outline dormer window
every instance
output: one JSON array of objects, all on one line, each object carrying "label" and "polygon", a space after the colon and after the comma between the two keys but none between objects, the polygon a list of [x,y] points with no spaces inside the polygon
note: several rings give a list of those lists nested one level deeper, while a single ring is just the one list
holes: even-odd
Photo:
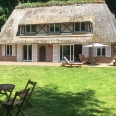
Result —
[{"label": "dormer window", "polygon": [[36,25],[25,25],[25,32],[28,33],[36,33]]},{"label": "dormer window", "polygon": [[52,33],[56,33],[60,32],[60,24],[56,24],[58,23],[54,24],[49,24],[49,32]]},{"label": "dormer window", "polygon": [[77,32],[91,32],[92,28],[91,30],[91,22],[78,22],[74,23],[74,31]]},{"label": "dormer window", "polygon": [[77,22],[76,24],[75,22],[74,28],[75,32],[79,32],[86,31],[86,27],[85,22]]}]

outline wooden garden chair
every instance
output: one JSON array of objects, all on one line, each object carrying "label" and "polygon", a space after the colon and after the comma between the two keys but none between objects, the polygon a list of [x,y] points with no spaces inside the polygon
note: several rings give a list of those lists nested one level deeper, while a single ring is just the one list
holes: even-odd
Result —
[{"label": "wooden garden chair", "polygon": [[[18,111],[16,112],[15,116],[19,116],[18,115],[20,111],[22,115],[25,116],[25,115],[22,109],[22,106],[24,102],[29,91],[29,89],[24,89],[26,90],[18,91],[16,92],[13,99],[7,102],[2,103],[3,110],[3,114],[5,114],[4,110],[6,109],[6,115],[4,116],[10,116],[8,115],[13,116],[13,111],[16,110]],[[18,98],[22,95],[24,96],[23,99]]]},{"label": "wooden garden chair", "polygon": [[[29,101],[31,96],[33,92],[37,82],[34,82],[29,79],[25,87],[25,89],[30,88],[30,89],[27,96],[25,100],[25,103],[31,107],[34,106],[29,102],[31,101]],[[23,96],[21,96],[19,97],[23,98]]]}]

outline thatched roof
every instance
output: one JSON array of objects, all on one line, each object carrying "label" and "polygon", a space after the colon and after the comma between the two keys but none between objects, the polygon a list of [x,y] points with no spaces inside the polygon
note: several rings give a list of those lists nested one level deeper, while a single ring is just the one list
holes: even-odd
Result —
[{"label": "thatched roof", "polygon": [[[54,6],[42,7],[34,8],[16,9],[14,10],[6,23],[1,30],[0,38],[0,42],[3,43],[58,43],[67,43],[86,42],[111,42],[116,42],[116,21],[113,16],[111,12],[109,10],[106,4],[107,3],[96,3],[92,4],[88,3],[90,4],[79,4],[63,6]],[[18,29],[18,25],[25,24],[43,24],[54,23],[73,22],[79,22],[81,21],[91,21],[93,25],[93,32],[92,36],[86,35],[83,37],[80,35],[74,36],[74,35],[67,37],[61,35],[57,36],[44,36],[38,37],[40,36],[32,37],[20,37],[16,36]]]}]

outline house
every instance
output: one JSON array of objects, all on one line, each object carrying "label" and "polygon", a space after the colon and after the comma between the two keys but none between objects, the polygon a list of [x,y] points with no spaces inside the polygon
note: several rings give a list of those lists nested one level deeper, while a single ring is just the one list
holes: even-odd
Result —
[{"label": "house", "polygon": [[77,4],[60,6],[51,6],[31,8],[17,9],[14,10],[9,18],[2,28],[0,35],[0,61],[16,61],[21,62],[25,61],[38,62],[63,62],[63,56],[66,56],[69,60],[74,62],[79,61],[79,54],[83,54],[87,57],[91,56],[91,49],[83,46],[93,43],[98,43],[107,44],[108,46],[94,48],[94,52],[93,56],[100,58],[100,61],[104,63],[108,63],[112,62],[114,55],[113,47],[116,43],[116,21],[114,17],[108,8],[105,2],[98,3],[93,3]]}]

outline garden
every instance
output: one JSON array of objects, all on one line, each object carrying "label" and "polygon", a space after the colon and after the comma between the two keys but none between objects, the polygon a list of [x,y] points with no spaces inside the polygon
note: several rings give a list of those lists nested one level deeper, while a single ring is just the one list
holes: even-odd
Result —
[{"label": "garden", "polygon": [[[34,90],[33,94],[30,99],[30,101],[33,105],[33,107],[25,106],[24,112],[26,116],[115,116],[116,114],[116,68],[115,66],[103,67],[82,66],[81,68],[77,68],[77,67],[72,68],[53,66],[0,66],[0,84],[9,83],[9,84],[13,84],[15,85],[15,89],[13,90],[12,97],[14,96],[15,92],[24,89],[25,86],[28,80],[29,79],[30,79],[37,82],[37,84]],[[6,98],[4,95],[0,95],[0,100],[5,102]],[[2,110],[1,105],[0,107],[0,113]]]}]

